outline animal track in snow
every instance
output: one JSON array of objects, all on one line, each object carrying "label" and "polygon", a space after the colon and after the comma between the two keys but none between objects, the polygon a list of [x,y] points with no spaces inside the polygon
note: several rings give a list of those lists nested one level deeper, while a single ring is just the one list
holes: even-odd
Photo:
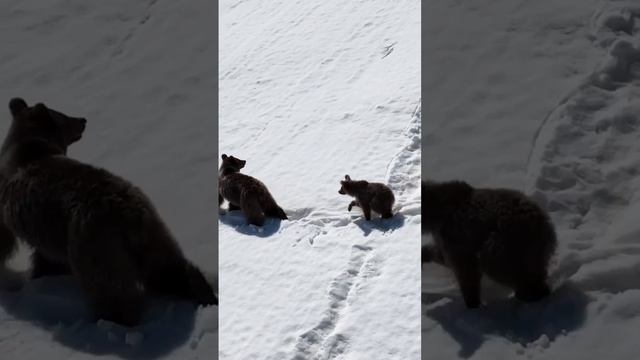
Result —
[{"label": "animal track in snow", "polygon": [[392,53],[394,49],[394,47],[397,43],[398,42],[394,42],[388,45],[385,45],[382,53],[382,57],[383,59]]},{"label": "animal track in snow", "polygon": [[[396,197],[397,211],[401,211],[405,208],[411,212],[406,215],[419,215],[420,203],[419,196],[416,200],[415,193],[420,191],[421,169],[421,100],[419,100],[414,110],[410,121],[405,131],[405,135],[407,139],[404,146],[391,160],[387,168],[386,175],[387,183],[394,193]],[[417,204],[417,214],[415,210]]]},{"label": "animal track in snow", "polygon": [[348,348],[348,338],[344,335],[337,333],[333,333],[341,316],[348,306],[347,300],[354,296],[354,289],[359,288],[366,279],[379,274],[379,269],[381,265],[381,258],[371,255],[373,248],[363,245],[353,245],[351,252],[351,256],[345,270],[332,280],[327,293],[329,300],[328,308],[316,326],[300,335],[294,349],[294,360],[312,359],[319,360],[332,359],[341,354]]},{"label": "animal track in snow", "polygon": [[149,20],[151,16],[152,11],[151,10],[158,0],[150,0],[147,4],[146,10],[142,17],[138,20],[119,42],[117,46],[112,53],[112,57],[118,56],[122,54],[130,41],[136,34],[142,26],[144,26]]},{"label": "animal track in snow", "polygon": [[[640,34],[637,21],[640,16],[640,6],[606,7],[595,14],[591,25],[594,44],[607,50],[605,58],[591,75],[550,113],[536,135],[528,165],[526,191],[548,210],[555,222],[560,234],[571,234],[565,242],[569,256],[577,256],[583,264],[589,265],[591,261],[609,261],[600,257],[607,252],[599,247],[605,241],[617,243],[616,234],[611,235],[611,224],[624,215],[640,187],[636,180],[640,166],[640,144],[637,140],[640,133]],[[568,265],[576,272],[581,271],[585,283],[606,283],[602,278],[620,277],[620,271],[640,269],[640,259],[637,264],[626,264],[623,269],[613,268],[609,271],[590,275],[589,267],[582,270],[580,265],[571,266],[566,262],[560,272],[567,272]]]}]

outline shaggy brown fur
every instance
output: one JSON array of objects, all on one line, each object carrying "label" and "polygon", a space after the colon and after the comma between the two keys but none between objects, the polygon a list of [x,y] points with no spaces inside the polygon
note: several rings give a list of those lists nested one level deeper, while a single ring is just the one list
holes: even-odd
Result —
[{"label": "shaggy brown fur", "polygon": [[[20,98],[10,99],[9,106],[10,112],[14,120],[11,125],[7,135],[0,150],[0,189],[5,185],[10,175],[16,172],[18,164],[41,156],[49,152],[56,152],[66,154],[68,145],[78,140],[81,136],[86,124],[86,119],[71,117],[39,104],[30,109],[25,101]],[[64,265],[50,263],[36,249],[31,256],[32,263],[31,278],[37,278],[42,276],[69,273],[70,269]],[[5,264],[16,249],[17,242],[13,233],[4,222],[4,217],[2,213],[3,208],[0,204],[0,264]],[[16,117],[25,119],[27,112],[32,113],[36,111],[47,112],[52,121],[41,123],[26,120],[21,122],[15,121]],[[25,138],[30,144],[17,147],[16,144],[24,142]]]},{"label": "shaggy brown fur", "polygon": [[483,273],[496,281],[514,289],[516,298],[525,301],[537,301],[550,293],[549,287],[546,283],[548,263],[556,248],[556,237],[554,228],[547,214],[536,204],[520,192],[504,189],[475,189],[461,180],[440,183],[422,182],[422,231],[433,235],[436,244],[422,247],[422,262],[437,262],[452,268],[458,281],[466,305],[471,308],[480,307],[480,281]]},{"label": "shaggy brown fur", "polygon": [[371,220],[371,210],[381,215],[382,218],[389,218],[393,217],[392,209],[395,199],[393,193],[389,187],[381,183],[372,183],[362,180],[352,180],[349,175],[345,175],[345,179],[340,182],[341,186],[339,194],[352,196],[356,198],[348,205],[348,211],[351,211],[353,206],[357,206],[361,208],[364,214],[366,220]]},{"label": "shaggy brown fur", "polygon": [[29,108],[23,100],[20,107],[10,106],[14,118],[5,146],[7,165],[3,174],[6,180],[0,191],[0,197],[5,223],[11,231],[34,248],[34,277],[70,271],[77,278],[95,311],[96,317],[127,325],[138,324],[144,308],[147,292],[173,295],[202,305],[217,304],[217,298],[201,272],[185,258],[173,237],[148,198],[136,187],[127,181],[105,170],[81,163],[65,156],[67,146],[80,139],[87,120],[68,117],[52,111],[41,103]]},{"label": "shaggy brown fur", "polygon": [[285,220],[287,216],[284,211],[276,202],[264,184],[260,181],[252,177],[238,172],[245,166],[246,161],[222,153],[222,162],[219,172],[219,205],[221,205],[225,199],[229,202],[229,211],[241,209],[247,219],[248,223],[259,226],[263,225],[266,217],[272,217]]}]

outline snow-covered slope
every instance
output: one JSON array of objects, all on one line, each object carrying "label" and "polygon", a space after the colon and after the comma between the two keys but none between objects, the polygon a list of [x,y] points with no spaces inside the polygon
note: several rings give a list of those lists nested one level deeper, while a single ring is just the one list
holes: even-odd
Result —
[{"label": "snow-covered slope", "polygon": [[[420,2],[415,0],[397,1],[274,1],[268,2],[227,0],[220,4],[220,115],[219,122],[220,152],[248,160],[243,172],[263,181],[289,216],[289,221],[270,220],[261,232],[246,224],[240,212],[229,212],[220,218],[220,359],[418,359],[420,355],[419,189],[420,171]],[[356,179],[388,183],[396,194],[396,217],[385,222],[378,218],[367,224],[357,207],[350,214],[346,210],[351,198],[337,194],[345,173]]]},{"label": "snow-covered slope", "polygon": [[635,359],[640,348],[633,335],[640,325],[640,228],[638,221],[640,178],[638,170],[640,163],[640,6],[635,1],[549,0],[532,2],[499,0],[428,4],[426,11],[425,60],[428,65],[424,95],[429,112],[425,119],[423,176],[438,179],[462,178],[477,186],[505,186],[524,190],[548,209],[556,225],[560,244],[551,275],[556,292],[542,303],[527,305],[508,299],[498,286],[487,284],[487,307],[477,311],[465,310],[450,274],[437,266],[423,267],[423,351],[432,359],[468,358],[477,359],[603,359]]},{"label": "snow-covered slope", "polygon": [[[54,0],[50,1],[12,0],[0,2],[0,37],[3,49],[0,53],[0,101],[7,102],[12,96],[21,96],[31,103],[41,101],[65,113],[87,117],[89,122],[84,138],[70,149],[70,156],[108,169],[131,180],[148,194],[177,238],[186,254],[213,278],[217,268],[217,247],[215,229],[216,200],[215,181],[216,172],[215,113],[211,109],[216,87],[214,32],[209,31],[215,9],[215,2],[200,0],[177,2],[158,0],[142,1]],[[0,357],[4,359],[89,359],[95,354],[133,358],[157,356],[180,359],[205,359],[217,352],[217,307],[195,311],[191,305],[158,300],[141,328],[129,331],[103,322],[98,326],[87,323],[87,312],[76,285],[68,278],[34,281],[18,292],[0,291]],[[11,117],[5,107],[0,133],[5,133]],[[14,263],[16,269],[25,269],[25,252]]]}]

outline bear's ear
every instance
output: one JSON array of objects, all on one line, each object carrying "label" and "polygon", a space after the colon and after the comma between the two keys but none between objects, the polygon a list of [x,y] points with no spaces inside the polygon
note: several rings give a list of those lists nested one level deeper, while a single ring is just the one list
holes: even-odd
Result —
[{"label": "bear's ear", "polygon": [[48,113],[48,108],[42,103],[36,103],[38,104],[34,105],[34,110],[37,112],[35,113],[41,114]]},{"label": "bear's ear", "polygon": [[12,116],[16,116],[21,113],[26,109],[28,108],[26,101],[21,98],[12,98],[9,103],[9,108]]},{"label": "bear's ear", "polygon": [[40,120],[49,119],[50,119],[51,115],[51,114],[48,108],[42,103],[37,103],[32,108],[36,118]]},{"label": "bear's ear", "polygon": [[349,175],[345,175],[345,180],[350,181],[351,181],[351,179]]},{"label": "bear's ear", "polygon": [[225,154],[222,154],[221,158],[223,159],[221,160],[225,160],[229,157]]}]

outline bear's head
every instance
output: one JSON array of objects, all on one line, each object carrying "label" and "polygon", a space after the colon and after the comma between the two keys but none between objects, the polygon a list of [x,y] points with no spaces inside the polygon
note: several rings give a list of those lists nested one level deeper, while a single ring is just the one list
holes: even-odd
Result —
[{"label": "bear's head", "polygon": [[474,188],[463,181],[458,181],[436,182],[427,180],[422,182],[421,188],[422,228],[423,231],[431,231],[436,228],[449,216],[459,209],[465,207],[474,195]]},{"label": "bear's head", "polygon": [[366,190],[369,184],[366,180],[352,180],[349,175],[345,175],[345,180],[340,181],[341,187],[338,193],[344,195],[356,196],[362,192]]},{"label": "bear's head", "polygon": [[245,166],[246,162],[245,160],[242,160],[233,156],[229,156],[223,153],[221,157],[222,159],[222,163],[220,169],[220,175],[224,175],[232,173],[237,173]]},{"label": "bear's head", "polygon": [[13,119],[12,124],[7,137],[7,141],[12,141],[19,142],[30,139],[36,139],[47,142],[48,144],[60,149],[63,154],[66,154],[67,147],[80,139],[86,127],[87,120],[83,118],[73,117],[64,114],[55,110],[49,108],[42,103],[38,103],[32,106],[28,106],[25,100],[21,98],[12,98],[9,103],[9,108]]}]

